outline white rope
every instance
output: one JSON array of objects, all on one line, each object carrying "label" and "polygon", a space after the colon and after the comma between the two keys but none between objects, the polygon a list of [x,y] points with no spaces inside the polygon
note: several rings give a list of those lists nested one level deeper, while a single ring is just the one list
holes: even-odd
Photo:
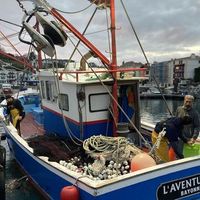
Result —
[{"label": "white rope", "polygon": [[112,158],[112,159],[117,160],[124,160],[128,158],[130,154],[130,150],[128,150],[128,141],[126,138],[122,137],[108,137],[101,135],[97,135],[99,136],[93,136],[83,141],[83,147],[86,153],[88,154],[92,157],[96,157],[100,155],[107,159],[108,160]]},{"label": "white rope", "polygon": [[161,129],[163,130],[158,134],[158,137],[155,144],[156,144],[156,148],[159,149],[160,145],[160,143],[163,137],[165,136],[166,132],[166,128]]},{"label": "white rope", "polygon": [[155,143],[152,148],[150,152],[149,151],[149,155],[153,153],[156,147],[157,150],[158,148],[159,150],[160,144],[160,143],[163,137],[165,136],[166,132],[166,128],[164,127],[160,133],[159,133]]}]

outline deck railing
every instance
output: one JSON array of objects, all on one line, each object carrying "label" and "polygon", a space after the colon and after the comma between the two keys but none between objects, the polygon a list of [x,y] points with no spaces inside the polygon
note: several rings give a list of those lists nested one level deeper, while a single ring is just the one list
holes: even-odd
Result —
[{"label": "deck railing", "polygon": [[148,76],[147,71],[148,73],[148,69],[146,68],[121,68],[123,69],[109,70],[95,70],[95,72],[93,71],[67,71],[69,70],[61,71],[57,71],[58,74],[59,72],[59,79],[62,80],[63,78],[63,74],[71,74],[73,77],[73,74],[75,79],[76,77],[76,82],[79,82],[79,75],[82,74],[100,74],[108,74],[113,75],[111,74],[116,73],[117,80],[118,79],[122,79],[133,78],[147,78]]}]

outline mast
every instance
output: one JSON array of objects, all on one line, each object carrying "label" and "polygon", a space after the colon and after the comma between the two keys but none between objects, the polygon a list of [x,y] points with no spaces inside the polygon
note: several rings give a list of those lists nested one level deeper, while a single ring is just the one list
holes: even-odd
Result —
[{"label": "mast", "polygon": [[[113,110],[114,122],[119,123],[118,122],[118,109],[117,104],[118,100],[117,91],[117,79],[116,75],[117,63],[116,46],[116,41],[115,24],[115,0],[110,0],[110,8],[111,26],[111,36],[112,52],[112,56],[111,65],[110,63],[111,70],[115,70],[112,72],[113,78],[114,76],[114,81],[112,89],[112,94],[114,98],[117,101],[113,101]],[[113,123],[113,136],[117,136],[117,131],[116,133],[117,128],[115,124],[116,123]]]}]

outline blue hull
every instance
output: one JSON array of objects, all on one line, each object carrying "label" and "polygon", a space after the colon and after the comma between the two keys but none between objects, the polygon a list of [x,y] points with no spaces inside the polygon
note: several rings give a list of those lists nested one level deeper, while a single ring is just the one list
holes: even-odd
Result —
[{"label": "blue hull", "polygon": [[[80,135],[80,131],[81,127],[80,123],[74,121],[68,118],[65,118],[66,121],[70,129],[74,134],[77,137],[82,139],[86,139],[92,136],[93,135],[97,135],[102,134],[107,132],[107,136],[111,136],[112,131],[112,127],[109,123],[109,127],[106,120],[98,122],[84,123],[82,128],[83,130],[83,135]],[[69,137],[69,136],[65,127],[62,116],[60,114],[56,114],[52,112],[45,109],[43,109],[44,115],[45,116],[44,121],[44,129],[45,129],[47,133],[51,134],[53,133],[61,137]]]},{"label": "blue hull", "polygon": [[[187,199],[200,199],[200,172],[199,157],[189,158],[173,162],[155,166],[155,167],[138,171],[121,176],[116,179],[101,181],[98,183],[89,179],[89,182],[83,180],[77,181],[80,193],[80,200],[109,200],[113,199],[117,200],[126,199],[148,200]],[[68,174],[62,171],[62,167],[59,169],[55,167],[49,162],[35,156],[25,146],[20,143],[21,138],[16,138],[14,134],[10,133],[6,127],[7,138],[9,146],[17,161],[22,168],[40,189],[49,199],[58,200],[60,199],[60,192],[63,187],[74,184],[79,175],[73,175],[74,172]]]}]

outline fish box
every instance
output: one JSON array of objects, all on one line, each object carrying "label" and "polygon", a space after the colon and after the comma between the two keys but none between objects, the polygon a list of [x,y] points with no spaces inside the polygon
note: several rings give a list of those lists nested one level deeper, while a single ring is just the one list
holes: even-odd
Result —
[{"label": "fish box", "polygon": [[34,108],[32,112],[33,114],[34,119],[36,122],[37,123],[41,125],[45,122],[44,121],[43,110],[39,108]]}]

